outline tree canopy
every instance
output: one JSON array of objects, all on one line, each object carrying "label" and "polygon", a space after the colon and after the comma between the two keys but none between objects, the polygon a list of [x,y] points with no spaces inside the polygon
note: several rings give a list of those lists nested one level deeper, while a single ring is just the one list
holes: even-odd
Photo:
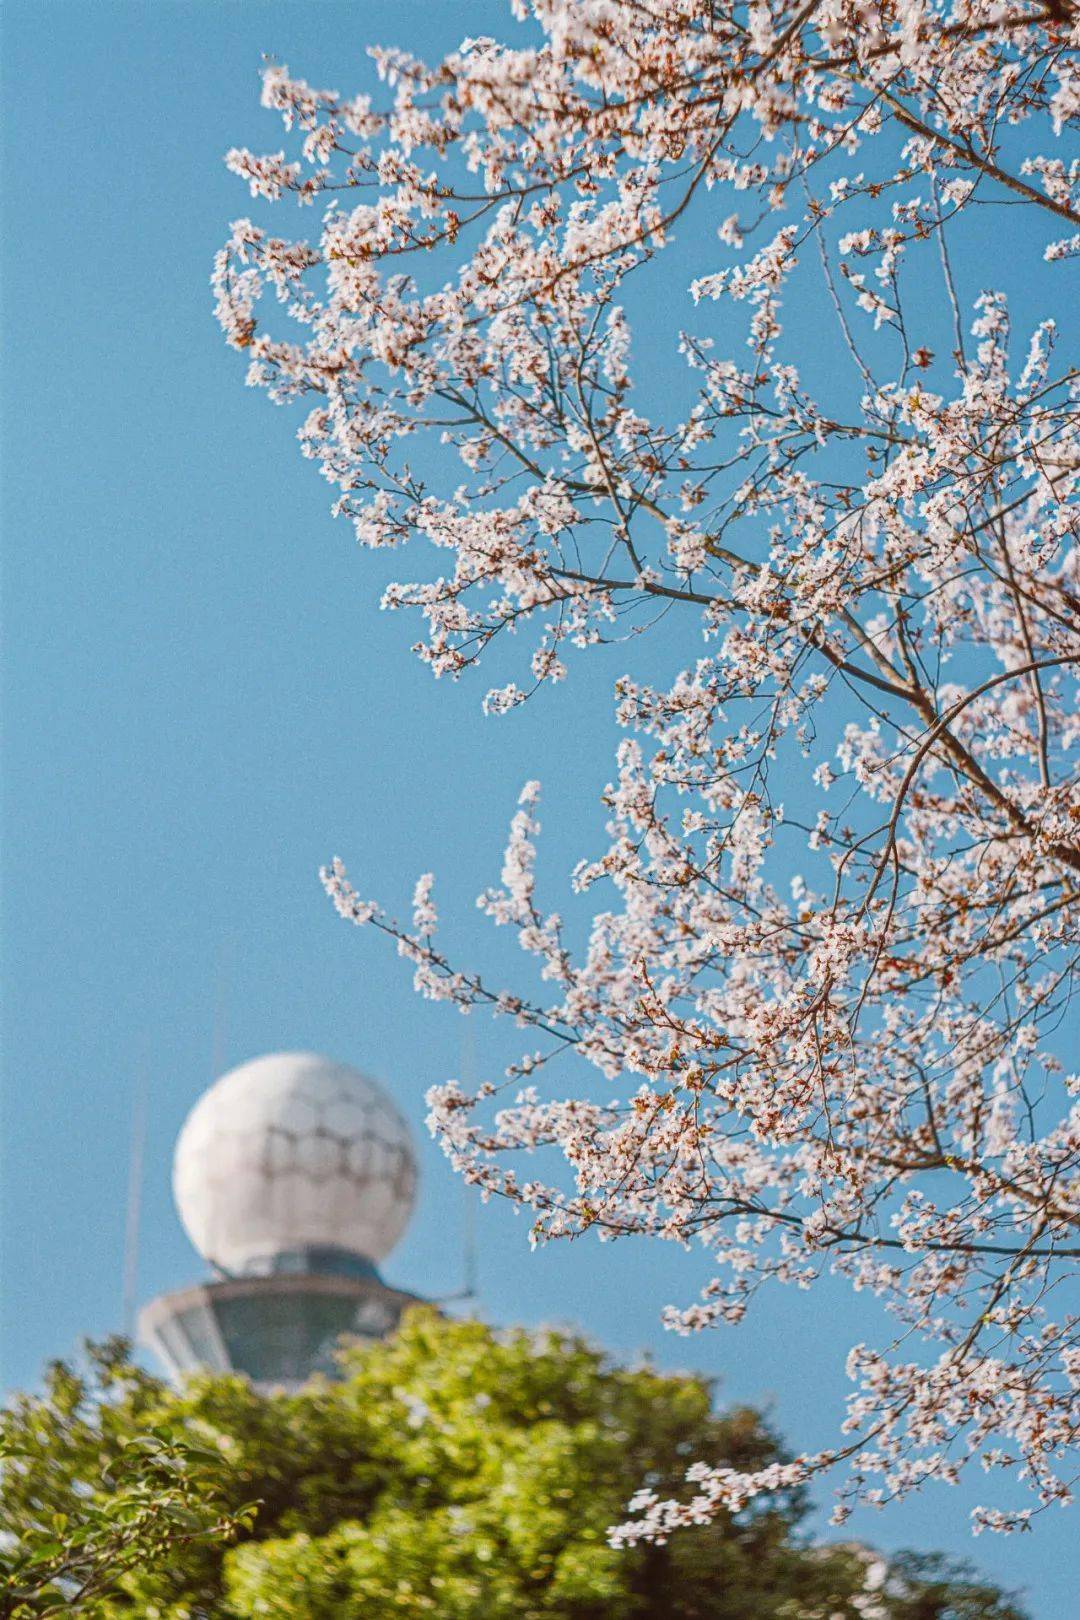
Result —
[{"label": "tree canopy", "polygon": [[[120,1342],[93,1348],[86,1373],[55,1364],[41,1395],[18,1397],[4,1415],[0,1518],[23,1554],[48,1538],[57,1559],[115,1500],[115,1476],[127,1458],[158,1455],[162,1447],[194,1458],[200,1488],[180,1525],[164,1475],[142,1481],[172,1533],[145,1539],[132,1558],[111,1543],[94,1542],[87,1554],[94,1574],[65,1606],[88,1615],[166,1620],[435,1618],[445,1620],[893,1620],[1023,1620],[1014,1602],[954,1562],[911,1553],[888,1560],[861,1546],[816,1544],[806,1535],[807,1502],[802,1490],[780,1486],[738,1512],[723,1511],[697,1533],[677,1531],[663,1544],[619,1548],[608,1537],[631,1495],[646,1482],[673,1490],[692,1456],[740,1469],[769,1470],[784,1459],[780,1442],[760,1413],[745,1407],[714,1413],[707,1380],[614,1365],[583,1340],[555,1331],[499,1333],[476,1321],[450,1321],[418,1308],[393,1340],[347,1351],[342,1381],[316,1383],[296,1394],[259,1394],[241,1377],[204,1375],[177,1392],[131,1363]],[[0,1587],[0,1615],[16,1618],[61,1611],[33,1598],[9,1546]]]}]

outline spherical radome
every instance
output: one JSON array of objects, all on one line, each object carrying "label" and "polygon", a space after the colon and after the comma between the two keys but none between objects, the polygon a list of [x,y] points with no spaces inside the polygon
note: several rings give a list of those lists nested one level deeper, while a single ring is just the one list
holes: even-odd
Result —
[{"label": "spherical radome", "polygon": [[312,1053],[279,1053],[255,1059],[225,1074],[196,1102],[183,1127],[175,1150],[173,1188],[182,1223],[199,1253],[226,1273],[242,1273],[265,1264],[275,1256],[317,1248],[341,1249],[377,1263],[393,1248],[407,1224],[415,1201],[416,1167],[408,1127],[382,1087],[357,1071]]}]

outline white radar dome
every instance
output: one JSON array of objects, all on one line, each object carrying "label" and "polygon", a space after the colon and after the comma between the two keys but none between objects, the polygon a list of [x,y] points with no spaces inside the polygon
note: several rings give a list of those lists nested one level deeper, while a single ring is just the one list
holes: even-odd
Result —
[{"label": "white radar dome", "polygon": [[408,1127],[383,1089],[358,1071],[310,1053],[280,1053],[257,1058],[226,1073],[197,1101],[182,1129],[175,1151],[173,1189],[183,1226],[203,1257],[226,1273],[241,1274],[275,1269],[275,1259],[323,1250],[342,1251],[373,1263],[382,1259],[398,1241],[412,1213],[416,1183],[416,1167]]}]

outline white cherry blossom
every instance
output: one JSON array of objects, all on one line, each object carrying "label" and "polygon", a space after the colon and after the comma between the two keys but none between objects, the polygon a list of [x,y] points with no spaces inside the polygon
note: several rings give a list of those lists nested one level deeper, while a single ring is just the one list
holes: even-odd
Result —
[{"label": "white cherry blossom", "polygon": [[[461,676],[511,632],[523,652],[514,678],[486,694],[492,714],[535,699],[547,682],[583,678],[588,649],[620,638],[628,661],[614,698],[625,737],[607,790],[607,841],[583,850],[565,903],[596,906],[584,949],[575,952],[538,886],[539,788],[529,783],[513,821],[500,884],[478,902],[535,968],[532,991],[489,984],[442,953],[429,877],[418,884],[411,928],[357,895],[337,860],[322,875],[338,912],[393,939],[422,994],[520,1025],[526,1048],[506,1076],[468,1088],[452,1076],[430,1094],[430,1127],[469,1181],[532,1212],[532,1240],[653,1238],[701,1252],[701,1297],[669,1304],[664,1320],[682,1334],[741,1319],[765,1285],[811,1289],[828,1272],[881,1299],[881,1342],[851,1350],[848,1422],[831,1448],[752,1475],[696,1463],[677,1499],[641,1493],[620,1538],[661,1537],[764,1492],[835,1472],[838,1516],[977,1469],[987,1478],[974,1529],[1016,1530],[1071,1494],[1080,1340],[1065,1284],[1079,1254],[1080,1122],[1068,1074],[1080,875],[1077,368],[1063,336],[1073,289],[1034,328],[1014,331],[1004,295],[959,273],[966,223],[986,206],[1008,220],[1009,250],[1045,277],[1066,277],[1077,238],[1078,13],[1063,0],[752,0],[518,0],[522,44],[473,39],[432,67],[396,50],[373,53],[384,97],[317,91],[276,64],[264,73],[264,105],[282,118],[292,150],[227,158],[258,204],[307,203],[310,239],[291,241],[240,219],[214,266],[218,318],[257,387],[304,410],[299,439],[363,547],[410,547],[417,564],[382,600],[420,619],[417,651],[437,676]],[[669,419],[635,362],[632,308],[643,286],[680,290],[687,325],[669,355],[686,407]],[[664,680],[632,656],[658,610],[684,615],[686,663]],[[803,332],[827,310],[836,373],[820,388]],[[693,218],[705,222],[709,261],[688,272],[673,246]],[[1031,1488],[1028,1506],[996,1485],[1007,1477]],[[574,1051],[578,1082],[551,1061]]]}]

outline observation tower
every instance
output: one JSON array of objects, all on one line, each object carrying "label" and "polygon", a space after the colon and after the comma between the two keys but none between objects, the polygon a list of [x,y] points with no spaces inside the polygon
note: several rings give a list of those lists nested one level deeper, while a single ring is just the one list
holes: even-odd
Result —
[{"label": "observation tower", "polygon": [[315,1373],[336,1376],[333,1351],[342,1335],[381,1340],[416,1296],[386,1286],[376,1269],[401,1237],[413,1210],[417,1173],[408,1126],[380,1085],[353,1069],[311,1053],[279,1053],[254,1059],[225,1074],[194,1105],[177,1140],[173,1174],[174,1197],[187,1235],[213,1272],[209,1280],[156,1298],[139,1313],[138,1335],[176,1378],[197,1370],[241,1372],[262,1388],[298,1389]]}]

